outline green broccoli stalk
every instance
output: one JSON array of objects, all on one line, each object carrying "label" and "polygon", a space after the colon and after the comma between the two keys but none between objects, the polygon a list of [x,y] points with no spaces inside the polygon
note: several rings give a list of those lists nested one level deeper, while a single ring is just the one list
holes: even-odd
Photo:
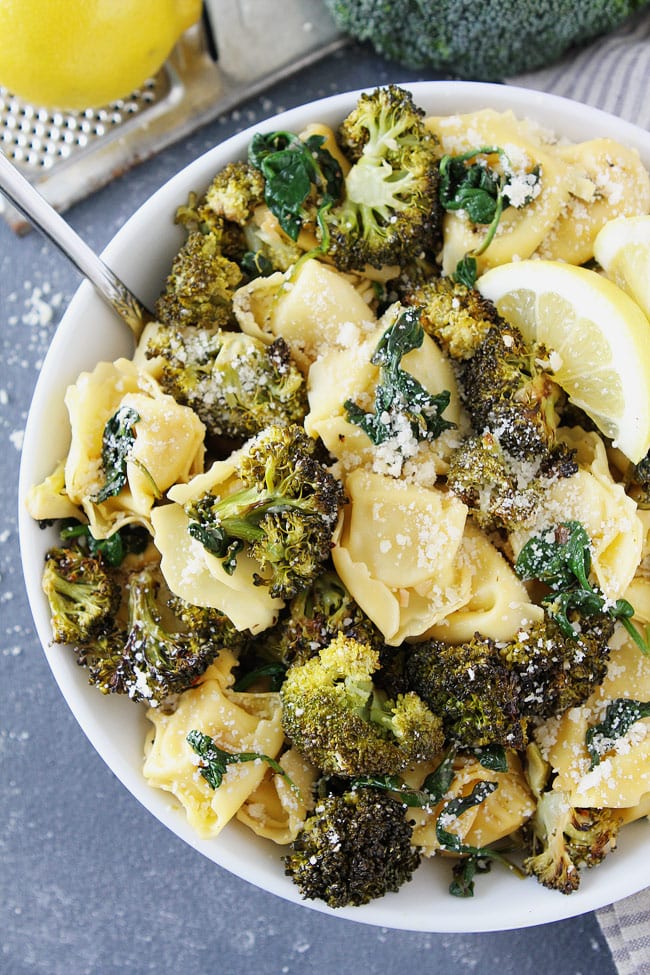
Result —
[{"label": "green broccoli stalk", "polygon": [[42,579],[42,587],[49,603],[53,640],[58,643],[82,645],[89,643],[112,626],[114,616],[119,606],[121,596],[119,587],[101,555],[84,553],[80,548],[55,548],[50,549],[46,555]]},{"label": "green broccoli stalk", "polygon": [[501,81],[518,73],[532,71],[558,59],[567,51],[615,28],[635,11],[648,5],[646,0],[537,0],[534,4],[517,0],[489,0],[479,6],[471,0],[403,0],[398,4],[389,4],[382,0],[324,0],[338,26],[360,41],[370,43],[379,54],[412,70],[433,69],[447,75],[482,81]]},{"label": "green broccoli stalk", "polygon": [[346,177],[342,201],[334,204],[324,212],[321,227],[323,248],[340,270],[362,269],[367,265],[380,268],[386,265],[403,265],[416,253],[432,251],[439,229],[438,172],[435,142],[424,124],[423,111],[416,106],[410,93],[394,84],[361,95],[356,106],[341,124],[338,134],[341,146],[354,162]]},{"label": "green broccoli stalk", "polygon": [[420,850],[412,844],[412,827],[405,817],[403,804],[386,794],[370,788],[355,788],[340,795],[330,796],[320,801],[312,814],[308,816],[284,860],[286,873],[299,888],[304,899],[322,900],[332,908],[363,905],[390,892],[395,892],[411,878],[420,861]]},{"label": "green broccoli stalk", "polygon": [[559,790],[550,790],[540,797],[529,829],[531,854],[524,860],[523,866],[526,873],[535,877],[545,886],[568,895],[577,890],[580,884],[580,866],[591,867],[600,863],[615,846],[621,819],[614,809],[576,808],[569,803],[567,795]]},{"label": "green broccoli stalk", "polygon": [[374,685],[372,676],[380,667],[379,652],[340,633],[318,656],[289,668],[281,692],[283,723],[287,736],[296,748],[324,773],[349,776],[395,774],[412,763],[430,758],[440,750],[442,743],[441,722],[414,692],[400,695],[393,701]]},{"label": "green broccoli stalk", "polygon": [[195,326],[186,328],[161,326],[149,334],[144,349],[145,356],[150,359],[160,357],[163,361],[159,382],[162,388],[181,404],[189,406],[201,419],[211,437],[225,437],[242,442],[273,423],[288,424],[302,422],[308,409],[305,379],[292,358],[285,339],[277,338],[269,345],[254,337],[245,334]]},{"label": "green broccoli stalk", "polygon": [[256,584],[269,586],[273,597],[290,598],[313,581],[330,555],[333,533],[344,499],[342,484],[316,459],[317,444],[298,425],[278,426],[273,424],[248,443],[238,457],[236,475],[243,486],[222,498],[209,492],[188,505],[189,533],[222,562],[226,571],[232,573],[236,567],[238,554],[245,549],[259,565],[261,574],[255,576]]}]

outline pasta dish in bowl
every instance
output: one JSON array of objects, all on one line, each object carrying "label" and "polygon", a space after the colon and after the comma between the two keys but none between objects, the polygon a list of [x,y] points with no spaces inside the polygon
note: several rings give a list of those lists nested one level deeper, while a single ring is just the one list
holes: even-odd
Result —
[{"label": "pasta dish in bowl", "polygon": [[339,95],[285,113],[216,147],[173,178],[132,217],[103,255],[156,310],[135,348],[87,283],[78,290],[53,340],[29,412],[21,473],[21,543],[26,582],[37,629],[53,673],[81,726],[114,773],[159,820],[217,864],[280,896],[341,916],[388,927],[438,931],[497,930],[556,920],[593,909],[645,886],[641,863],[650,809],[650,584],[647,571],[650,426],[647,259],[650,248],[650,137],[632,126],[565,100],[500,85],[436,82]]}]

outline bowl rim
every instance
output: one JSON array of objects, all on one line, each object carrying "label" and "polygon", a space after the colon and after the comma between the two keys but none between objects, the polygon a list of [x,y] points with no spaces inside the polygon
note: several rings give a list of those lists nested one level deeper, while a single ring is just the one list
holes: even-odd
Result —
[{"label": "bowl rim", "polygon": [[[133,708],[132,702],[108,700],[88,685],[71,658],[51,651],[49,617],[40,585],[42,558],[49,538],[27,514],[24,501],[29,487],[50,473],[55,463],[53,439],[61,445],[62,392],[83,368],[91,368],[99,359],[131,354],[131,338],[86,280],[77,289],[56,330],[37,379],[25,428],[19,478],[19,541],[28,600],[41,646],[64,699],[93,747],[126,789],[153,815],[183,841],[222,868],[265,891],[324,914],[397,930],[454,933],[511,930],[570,918],[598,909],[648,886],[636,848],[648,823],[638,822],[625,827],[617,853],[596,871],[589,871],[579,890],[567,898],[530,881],[513,896],[514,877],[495,871],[478,886],[474,899],[459,902],[446,891],[449,878],[427,861],[420,866],[410,884],[364,907],[332,910],[320,902],[304,900],[280,867],[281,848],[260,840],[238,823],[230,823],[218,838],[206,841],[193,834],[172,798],[148,785],[119,735],[120,709],[130,725],[134,724],[122,705]],[[102,257],[146,301],[154,302],[160,275],[181,243],[181,230],[170,226],[176,206],[185,199],[190,188],[200,190],[223,163],[244,156],[253,131],[300,128],[308,120],[332,122],[343,117],[367,86],[307,102],[250,126],[206,151],[170,178],[135,211],[102,252]],[[575,141],[601,136],[613,137],[638,150],[646,166],[650,169],[650,133],[605,112],[559,96],[520,87],[476,82],[443,81],[399,82],[429,114],[455,114],[483,107],[529,117]],[[131,258],[140,253],[143,228],[148,229],[156,257],[141,264]],[[87,344],[84,322],[94,322],[98,344]],[[54,431],[41,422],[46,415]]]}]

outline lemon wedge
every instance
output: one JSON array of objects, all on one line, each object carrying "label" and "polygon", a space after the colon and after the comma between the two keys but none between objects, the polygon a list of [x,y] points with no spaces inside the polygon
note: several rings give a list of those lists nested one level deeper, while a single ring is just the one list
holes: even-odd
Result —
[{"label": "lemon wedge", "polygon": [[639,216],[620,217],[606,223],[599,232],[594,243],[594,255],[607,276],[635,300],[650,319],[650,215]]},{"label": "lemon wedge", "polygon": [[525,260],[493,267],[480,277],[476,285],[483,296],[494,302],[500,314],[510,323],[517,326],[528,343],[543,343],[550,352],[554,378],[576,405],[585,411],[601,431],[634,463],[642,459],[650,447],[650,322],[641,309],[621,288],[595,271],[555,261]]}]

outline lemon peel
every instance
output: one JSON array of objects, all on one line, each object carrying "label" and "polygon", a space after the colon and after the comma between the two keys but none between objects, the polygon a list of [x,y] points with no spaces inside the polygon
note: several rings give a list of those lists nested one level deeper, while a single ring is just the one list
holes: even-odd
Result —
[{"label": "lemon peel", "polygon": [[612,280],[637,302],[646,315],[650,318],[650,215],[640,215],[614,219],[605,224],[594,241],[594,255],[607,276]]}]

